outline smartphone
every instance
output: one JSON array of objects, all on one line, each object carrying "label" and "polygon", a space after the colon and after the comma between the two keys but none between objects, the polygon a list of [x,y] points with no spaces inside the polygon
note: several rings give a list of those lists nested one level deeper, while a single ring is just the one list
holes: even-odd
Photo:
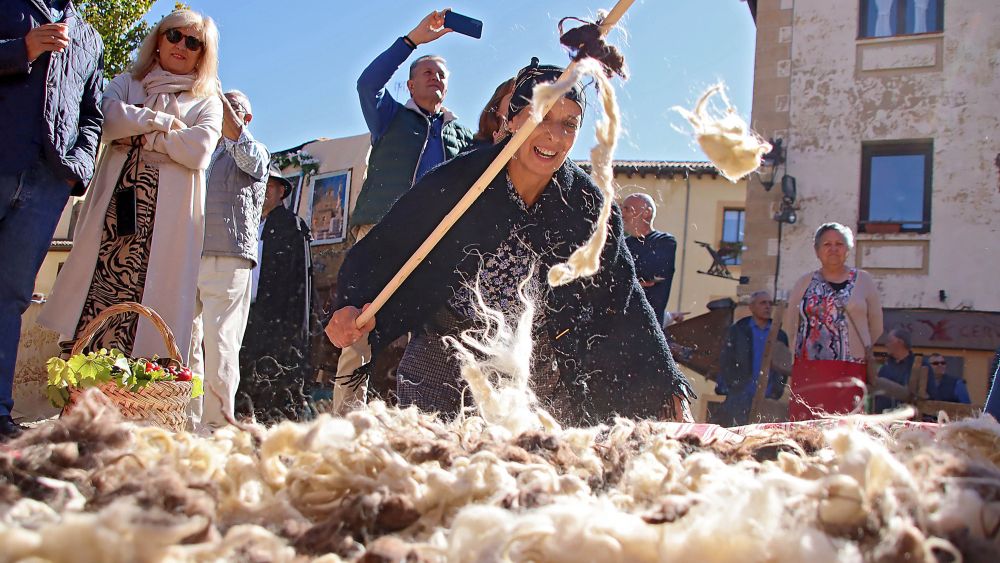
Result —
[{"label": "smartphone", "polygon": [[115,193],[116,231],[116,235],[120,236],[135,235],[137,228],[137,204],[135,191],[132,187]]},{"label": "smartphone", "polygon": [[464,15],[451,11],[445,12],[444,26],[458,33],[463,34],[478,39],[482,37],[482,21],[474,19]]}]

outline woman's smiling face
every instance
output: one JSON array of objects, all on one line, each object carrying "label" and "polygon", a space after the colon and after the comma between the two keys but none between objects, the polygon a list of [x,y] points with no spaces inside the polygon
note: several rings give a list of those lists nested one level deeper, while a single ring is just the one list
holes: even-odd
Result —
[{"label": "woman's smiling face", "polygon": [[[564,97],[558,101],[516,152],[510,166],[517,166],[533,176],[550,178],[565,161],[575,141],[582,122],[582,108],[576,103]],[[521,111],[511,120],[510,129],[515,133],[529,119],[530,105]]]},{"label": "woman's smiling face", "polygon": [[203,41],[202,35],[196,28],[189,26],[176,29],[182,34],[181,40],[176,43],[171,43],[167,38],[167,30],[160,34],[158,41],[158,61],[162,69],[174,74],[185,75],[194,72],[204,50],[204,46],[194,51],[190,50],[186,45],[186,37],[190,36]]}]

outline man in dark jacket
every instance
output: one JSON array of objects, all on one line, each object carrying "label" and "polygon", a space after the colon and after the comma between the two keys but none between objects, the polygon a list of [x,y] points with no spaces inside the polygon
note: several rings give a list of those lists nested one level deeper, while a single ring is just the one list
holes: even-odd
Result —
[{"label": "man in dark jacket", "polygon": [[669,299],[675,268],[677,241],[673,235],[653,229],[652,225],[656,212],[655,204],[649,195],[638,193],[627,196],[623,201],[622,212],[625,231],[629,235],[626,242],[635,262],[636,273],[646,296],[661,326],[665,325],[665,310]]},{"label": "man in dark jacket", "polygon": [[[433,55],[422,55],[411,64],[407,84],[411,97],[404,105],[396,101],[386,89],[386,84],[399,67],[419,45],[433,41],[452,30],[443,27],[445,11],[435,11],[427,16],[408,34],[399,38],[364,70],[357,83],[357,87],[362,111],[371,134],[372,147],[368,162],[367,174],[350,218],[354,238],[359,241],[423,175],[434,167],[456,156],[472,143],[473,132],[458,124],[455,115],[444,107],[449,75],[443,58]],[[343,350],[338,362],[337,383],[334,393],[334,408],[342,412],[347,404],[363,400],[366,391],[364,387],[349,389],[343,383],[362,363],[362,357],[370,357],[371,352],[363,340]]]},{"label": "man in dark jacket", "polygon": [[364,231],[379,222],[396,200],[433,167],[454,157],[472,142],[473,132],[457,123],[456,116],[443,105],[448,89],[448,72],[443,58],[433,55],[425,55],[417,58],[410,66],[407,87],[411,97],[404,105],[395,100],[385,87],[392,75],[419,45],[433,41],[451,31],[443,27],[445,11],[429,13],[409,34],[399,38],[364,70],[357,83],[361,109],[371,134],[372,147],[366,177],[351,217],[355,229]]},{"label": "man in dark jacket", "polygon": [[19,434],[20,428],[11,420],[13,379],[22,315],[31,300],[36,275],[44,259],[57,224],[70,195],[82,195],[92,175],[103,119],[100,107],[103,83],[103,42],[95,30],[82,19],[68,0],[4,0],[0,5],[0,128],[6,141],[0,155],[0,331],[0,440]]},{"label": "man in dark jacket", "polygon": [[[768,291],[758,291],[752,294],[749,306],[751,315],[736,322],[728,329],[720,360],[721,368],[715,393],[727,396],[714,418],[714,422],[726,427],[740,426],[748,424],[753,399],[762,365],[764,349],[771,329],[771,317],[772,299]],[[785,383],[780,375],[770,369],[765,396],[771,399],[779,399],[783,393]],[[788,338],[784,331],[778,330],[778,341],[788,346]]]},{"label": "man in dark jacket", "polygon": [[237,408],[243,413],[247,412],[247,402],[251,403],[258,420],[274,422],[283,418],[300,419],[306,408],[303,387],[309,383],[311,372],[307,364],[308,358],[311,283],[310,232],[307,223],[282,204],[292,191],[292,184],[272,166],[268,179],[262,213],[259,259],[252,291],[253,296],[240,360],[241,368]]}]

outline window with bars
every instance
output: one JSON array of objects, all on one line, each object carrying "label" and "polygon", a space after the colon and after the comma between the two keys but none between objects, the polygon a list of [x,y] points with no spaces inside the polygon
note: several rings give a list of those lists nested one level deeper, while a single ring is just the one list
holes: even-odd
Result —
[{"label": "window with bars", "polygon": [[860,37],[865,38],[894,36],[938,32],[943,30],[944,0],[860,0]]},{"label": "window with bars", "polygon": [[744,240],[745,210],[741,208],[725,208],[723,212],[723,222],[722,237],[719,246],[719,252],[724,264],[729,265],[737,265],[741,264],[741,258]]}]

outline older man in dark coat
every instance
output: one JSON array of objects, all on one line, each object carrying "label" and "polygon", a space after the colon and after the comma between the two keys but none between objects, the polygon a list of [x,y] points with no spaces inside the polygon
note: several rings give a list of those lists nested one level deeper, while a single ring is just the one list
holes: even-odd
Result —
[{"label": "older man in dark coat", "polygon": [[[764,348],[770,332],[772,322],[771,317],[772,299],[768,291],[759,291],[752,294],[749,306],[751,315],[736,322],[728,329],[720,359],[721,368],[715,392],[727,397],[713,418],[715,423],[728,427],[739,426],[748,424],[753,399],[762,365]],[[783,394],[784,382],[776,372],[769,370],[768,380],[765,397],[777,400]],[[788,340],[786,332],[779,330],[778,341],[788,346]]]},{"label": "older man in dark coat", "polygon": [[249,402],[258,420],[275,421],[285,418],[301,419],[308,410],[304,389],[310,382],[308,339],[309,331],[311,284],[310,231],[306,223],[282,203],[292,192],[292,184],[275,169],[271,168],[262,212],[260,261],[255,274],[252,302],[241,354],[241,379],[238,392],[238,410],[246,415]]}]

